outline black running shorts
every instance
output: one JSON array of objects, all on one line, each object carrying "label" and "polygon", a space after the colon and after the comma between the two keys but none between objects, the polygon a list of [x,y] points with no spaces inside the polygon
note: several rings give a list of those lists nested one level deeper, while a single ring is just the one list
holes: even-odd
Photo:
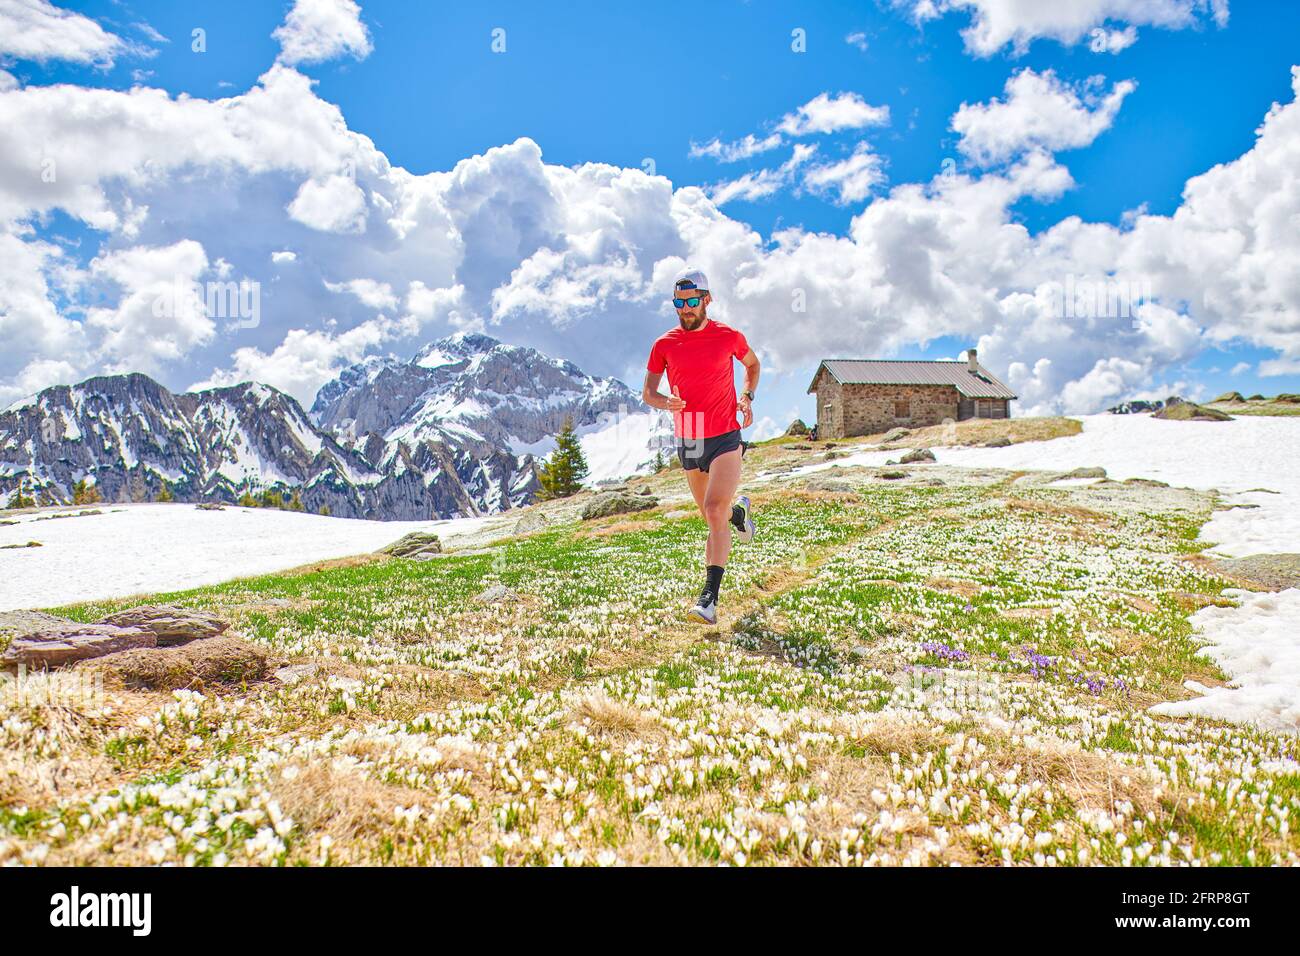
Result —
[{"label": "black running shorts", "polygon": [[720,435],[702,439],[678,439],[678,456],[684,470],[698,469],[707,474],[712,461],[718,456],[742,447],[741,430],[737,429]]}]

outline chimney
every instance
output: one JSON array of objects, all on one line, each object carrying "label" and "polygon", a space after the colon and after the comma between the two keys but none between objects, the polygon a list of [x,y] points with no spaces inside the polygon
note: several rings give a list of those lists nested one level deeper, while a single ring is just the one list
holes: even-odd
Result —
[{"label": "chimney", "polygon": [[968,370],[972,373],[978,373],[977,352],[975,348],[970,348],[967,350]]}]

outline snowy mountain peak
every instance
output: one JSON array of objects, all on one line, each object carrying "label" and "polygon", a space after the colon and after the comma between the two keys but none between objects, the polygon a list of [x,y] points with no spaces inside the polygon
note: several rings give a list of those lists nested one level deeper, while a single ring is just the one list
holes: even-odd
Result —
[{"label": "snowy mountain peak", "polygon": [[78,384],[51,387],[0,412],[0,502],[22,485],[30,494],[67,502],[77,481],[92,479],[107,501],[146,501],[166,490],[178,501],[238,500],[245,491],[297,489],[308,511],[327,507],[336,516],[413,520],[491,513],[528,503],[537,485],[533,459],[549,453],[565,420],[572,419],[587,454],[592,481],[644,471],[667,425],[667,417],[643,407],[638,396],[617,379],[590,377],[573,363],[476,333],[459,333],[429,344],[412,361],[374,355],[348,368],[319,391],[310,415],[289,395],[255,381],[176,394],[141,373],[94,377]]},{"label": "snowy mountain peak", "polygon": [[[418,351],[410,362],[353,366],[320,390],[310,412],[317,423],[357,449],[365,445],[367,460],[392,459],[392,450],[376,450],[374,437],[412,447],[428,441],[477,456],[503,450],[522,462],[548,453],[566,418],[571,418],[583,438],[609,432],[593,449],[600,464],[593,465],[592,479],[623,476],[644,468],[654,457],[653,437],[660,431],[659,415],[646,408],[630,388],[617,379],[590,376],[572,362],[548,356],[531,347],[507,344],[481,333],[461,332],[436,340]],[[626,420],[639,416],[646,418],[629,429]]]},{"label": "snowy mountain peak", "polygon": [[490,351],[503,344],[498,340],[481,333],[461,331],[435,341],[421,349],[412,360],[412,364],[427,368],[432,368],[459,363],[476,355]]}]

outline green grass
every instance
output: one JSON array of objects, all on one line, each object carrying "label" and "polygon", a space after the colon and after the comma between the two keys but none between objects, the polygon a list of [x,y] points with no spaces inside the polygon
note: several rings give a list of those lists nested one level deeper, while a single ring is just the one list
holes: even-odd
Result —
[{"label": "green grass", "polygon": [[[1180,594],[1220,595],[1226,583],[1183,561],[1214,502],[1175,491],[1116,490],[1148,505],[1088,514],[1070,490],[867,485],[857,497],[828,498],[762,491],[755,496],[760,532],[752,545],[734,547],[725,582],[723,627],[692,631],[680,620],[702,577],[703,522],[652,515],[615,534],[589,534],[606,523],[565,525],[496,546],[490,553],[411,562],[396,560],[239,580],[215,587],[60,609],[85,621],[147,599],[212,609],[279,656],[322,664],[320,674],[292,687],[256,685],[161,697],[141,725],[125,719],[96,745],[113,776],[0,826],[20,855],[43,842],[56,860],[110,841],[142,861],[287,863],[600,862],[602,853],[627,862],[889,863],[1122,862],[1149,841],[1145,862],[1181,860],[1147,835],[1179,828],[1205,863],[1291,859],[1295,841],[1268,821],[1300,810],[1300,775],[1279,768],[1290,744],[1267,734],[1200,721],[1159,721],[1145,712],[1150,701],[1182,694],[1182,680],[1219,675],[1197,652]],[[325,795],[365,786],[345,829],[330,830],[331,807],[316,807],[317,824],[274,822],[271,808],[296,793],[285,766],[332,774]],[[1073,771],[1054,776],[1033,748],[1048,745],[1106,762],[1117,802],[1080,787]],[[76,740],[54,746],[25,712],[13,714],[3,745],[53,764],[77,757]],[[524,595],[521,604],[477,605],[473,596],[499,582]],[[969,676],[989,681],[992,702],[967,693]],[[1133,794],[1152,819],[1123,806]],[[113,830],[119,812],[132,822],[130,831]],[[1039,777],[1015,766],[1046,766]],[[1008,495],[1034,507],[1008,508]]]}]

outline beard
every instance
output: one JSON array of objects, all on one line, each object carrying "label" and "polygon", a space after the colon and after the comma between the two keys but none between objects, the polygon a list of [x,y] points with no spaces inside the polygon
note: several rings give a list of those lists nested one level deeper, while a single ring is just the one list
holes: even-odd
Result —
[{"label": "beard", "polygon": [[692,331],[697,329],[704,324],[707,318],[707,306],[701,304],[694,317],[686,317],[679,313],[678,316],[680,326],[687,331]]}]

